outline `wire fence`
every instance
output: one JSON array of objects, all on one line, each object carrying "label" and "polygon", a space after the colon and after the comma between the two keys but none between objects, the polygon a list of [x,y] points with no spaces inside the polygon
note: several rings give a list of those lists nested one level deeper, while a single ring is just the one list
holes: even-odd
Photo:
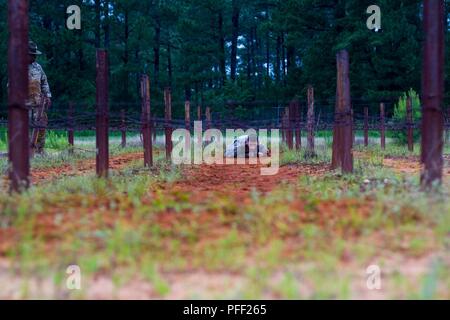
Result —
[{"label": "wire fence", "polygon": [[[238,103],[228,104],[239,106],[230,109],[223,106],[217,112],[210,106],[211,116],[208,120],[205,116],[205,108],[201,106],[201,117],[198,117],[197,106],[190,111],[189,121],[185,116],[184,103],[173,103],[172,107],[174,119],[167,119],[164,115],[164,105],[152,105],[152,115],[150,121],[153,129],[159,130],[169,128],[174,129],[190,127],[194,128],[194,121],[203,121],[203,126],[222,130],[239,128],[246,129],[252,128],[257,129],[307,129],[307,107],[301,104],[298,116],[287,125],[283,123],[283,113],[285,105],[275,106],[270,102],[251,103],[254,107],[248,108],[249,103]],[[78,104],[71,111],[67,105],[56,106],[47,111],[48,125],[41,125],[30,116],[30,129],[69,130],[80,131],[96,129],[96,118],[98,114],[93,106]],[[109,129],[113,131],[122,131],[125,125],[127,131],[139,132],[144,124],[139,104],[112,104],[110,110],[120,110],[108,112]],[[365,117],[364,110],[370,103],[361,101],[359,105],[353,108],[353,129],[359,131],[367,129],[372,131],[381,129],[380,112],[374,108],[369,108],[369,115]],[[314,130],[332,130],[335,125],[335,118],[334,105],[315,102],[315,113]],[[416,119],[411,123],[406,119],[398,119],[393,117],[392,112],[387,111],[384,126],[386,131],[403,131],[409,128],[416,130],[421,129],[421,119]],[[2,106],[0,114],[0,127],[7,127],[8,119],[6,106]],[[450,114],[448,111],[445,116],[445,130],[450,130]],[[393,110],[393,105],[387,104],[386,110]]]}]

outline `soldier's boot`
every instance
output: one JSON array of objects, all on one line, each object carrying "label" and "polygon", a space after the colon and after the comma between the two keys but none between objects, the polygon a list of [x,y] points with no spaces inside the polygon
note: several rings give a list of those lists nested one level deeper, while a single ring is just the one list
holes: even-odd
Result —
[{"label": "soldier's boot", "polygon": [[44,153],[45,141],[46,131],[45,129],[41,129],[38,131],[38,135],[37,142],[35,148],[35,153],[38,154],[42,154]]},{"label": "soldier's boot", "polygon": [[40,126],[44,127],[38,130],[38,134],[37,141],[35,148],[35,152],[38,154],[43,154],[44,152],[46,136],[46,131],[45,126],[46,128],[48,124],[48,118],[46,113],[43,113],[42,117],[43,118],[39,120],[39,126]]}]

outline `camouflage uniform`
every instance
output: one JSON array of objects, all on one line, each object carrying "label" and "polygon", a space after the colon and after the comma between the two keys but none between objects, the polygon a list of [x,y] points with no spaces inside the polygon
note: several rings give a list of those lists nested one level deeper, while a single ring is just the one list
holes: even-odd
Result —
[{"label": "camouflage uniform", "polygon": [[38,111],[41,104],[43,98],[51,98],[51,93],[46,74],[41,66],[37,62],[33,62],[33,63],[29,65],[29,94],[27,102],[27,106],[29,107],[32,112],[32,116],[33,122],[36,125],[44,128],[39,129],[37,142],[35,147],[37,152],[39,153],[43,151],[45,144],[45,139],[46,131],[45,127],[47,127],[48,123],[48,119],[47,114],[45,109],[43,113],[41,119],[38,119]]}]

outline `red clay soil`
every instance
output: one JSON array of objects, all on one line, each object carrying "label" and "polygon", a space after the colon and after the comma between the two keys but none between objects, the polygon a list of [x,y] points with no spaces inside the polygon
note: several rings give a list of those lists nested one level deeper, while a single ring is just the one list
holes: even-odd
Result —
[{"label": "red clay soil", "polygon": [[[80,175],[92,173],[95,171],[96,166],[95,159],[86,160],[80,161],[74,166],[67,164],[57,167],[41,169],[31,169],[31,175],[32,183],[37,184],[63,177],[79,176]],[[120,155],[110,158],[110,169],[114,170],[118,170],[122,169],[127,165],[134,161],[137,161],[143,159],[143,152],[137,153],[132,153]]]},{"label": "red clay soil", "polygon": [[[325,173],[329,168],[324,165],[320,166],[314,165],[288,166],[280,167],[278,174],[271,176],[265,176],[261,175],[261,164],[253,165],[248,164],[240,165],[223,165],[195,165],[182,168],[183,177],[175,186],[159,185],[158,187],[164,190],[168,186],[172,191],[174,187],[180,191],[184,190],[204,192],[205,191],[235,193],[246,193],[255,190],[265,193],[270,191],[283,182],[290,183],[295,182],[300,175],[319,175]],[[38,184],[64,177],[76,176],[93,173],[96,166],[94,159],[80,161],[74,165],[66,164],[58,167],[38,169],[32,169],[31,175],[33,184]],[[110,158],[110,169],[115,170],[120,170],[124,168],[132,162],[142,160],[143,156],[142,152],[120,155]]]},{"label": "red clay soil", "polygon": [[[283,183],[295,185],[301,175],[321,175],[329,170],[328,165],[297,165],[280,167],[278,174],[271,176],[262,176],[260,171],[261,165],[203,165],[199,166],[187,166],[182,169],[182,178],[174,183],[163,183],[152,186],[154,193],[161,192],[167,197],[179,193],[188,194],[191,202],[196,203],[201,203],[208,199],[214,201],[214,194],[223,194],[240,204],[250,200],[250,194],[253,189],[263,193],[267,193]],[[60,206],[50,207],[45,215],[40,215],[35,227],[36,233],[46,237],[48,247],[56,244],[61,236],[78,225],[71,223],[55,225],[55,217],[61,210]],[[68,165],[58,168],[35,170],[33,174],[33,180],[39,183],[64,176],[72,176],[89,173],[95,171],[95,160],[88,160],[81,163],[75,168]],[[196,215],[189,211],[179,215],[158,215],[158,224],[162,226],[170,225],[178,219],[201,219],[204,224],[219,226],[217,230],[208,232],[209,237],[218,236],[223,232],[228,232],[228,228],[223,228],[216,214]],[[135,153],[118,156],[111,159],[111,168],[119,170],[131,162],[142,158],[142,153]],[[103,215],[103,223],[113,225],[118,216],[112,211],[111,215],[107,214]],[[65,205],[69,208],[73,208],[79,204],[79,199],[71,203],[69,199]],[[12,243],[5,243],[0,248],[0,256]],[[0,237],[6,236],[6,230],[0,230]],[[8,239],[14,239],[13,235],[8,235]],[[143,201],[154,201],[151,199],[143,199]],[[8,232],[15,233],[10,228]]]},{"label": "red clay soil", "polygon": [[205,193],[224,193],[239,198],[246,198],[252,190],[264,193],[269,192],[281,184],[294,184],[298,180],[300,176],[311,175],[317,176],[323,174],[329,170],[328,166],[324,165],[297,165],[280,167],[278,174],[271,176],[265,176],[261,175],[261,165],[222,165],[205,165],[188,167],[183,170],[183,178],[170,188],[175,191],[195,191],[197,196],[202,197]]}]

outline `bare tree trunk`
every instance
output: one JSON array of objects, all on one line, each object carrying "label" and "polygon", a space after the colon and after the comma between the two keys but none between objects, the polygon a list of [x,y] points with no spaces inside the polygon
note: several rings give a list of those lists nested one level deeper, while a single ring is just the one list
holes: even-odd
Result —
[{"label": "bare tree trunk", "polygon": [[230,66],[231,70],[231,79],[233,82],[236,80],[237,68],[237,51],[239,32],[239,25],[240,9],[238,4],[238,0],[233,0],[232,3],[232,11],[233,9],[232,18],[232,38]]},{"label": "bare tree trunk", "polygon": [[293,67],[295,66],[295,49],[293,46],[289,45],[287,47],[287,72],[288,78],[292,71]]},{"label": "bare tree trunk", "polygon": [[280,76],[281,60],[280,62],[281,56],[281,37],[279,34],[277,37],[276,53],[275,72],[275,77],[277,85],[280,83]]},{"label": "bare tree trunk", "polygon": [[271,33],[267,32],[266,39],[266,74],[267,80],[269,83],[270,75],[270,34]]},{"label": "bare tree trunk", "polygon": [[100,31],[101,27],[101,20],[100,16],[101,4],[101,0],[95,0],[95,47],[98,48],[100,47],[101,37]]},{"label": "bare tree trunk", "polygon": [[265,59],[264,58],[264,53],[261,36],[259,38],[257,26],[255,26],[254,30],[255,34],[256,54],[255,58],[258,76],[257,77],[257,88],[260,89],[262,88],[264,73],[263,63]]},{"label": "bare tree trunk", "polygon": [[283,83],[285,87],[287,85],[286,78],[287,71],[286,58],[286,54],[285,39],[284,32],[281,33],[281,38],[282,64],[282,73]]},{"label": "bare tree trunk", "polygon": [[123,88],[124,90],[125,95],[125,99],[129,99],[129,77],[128,66],[127,68],[129,61],[129,38],[130,34],[129,27],[129,14],[128,9],[125,9],[124,15],[125,19],[124,24],[125,22],[124,29],[124,53],[123,60],[125,68],[125,79]]},{"label": "bare tree trunk", "polygon": [[226,71],[226,64],[225,43],[225,37],[223,27],[223,14],[222,10],[221,10],[218,15],[219,36],[219,43],[220,55],[219,64],[220,72],[222,76],[221,83],[222,86],[224,86],[227,78]]},{"label": "bare tree trunk", "polygon": [[154,40],[154,45],[153,49],[154,53],[154,87],[157,88],[159,84],[160,59],[161,36],[161,24],[159,14],[155,17],[155,22],[154,33],[155,31]]},{"label": "bare tree trunk", "polygon": [[84,55],[83,46],[82,35],[83,34],[79,33],[79,43],[78,54],[79,70],[82,71],[84,70]]},{"label": "bare tree trunk", "polygon": [[172,88],[173,78],[173,67],[172,62],[171,45],[169,40],[168,45],[167,51],[168,57],[167,56],[168,62],[168,77],[169,87]]},{"label": "bare tree trunk", "polygon": [[251,77],[252,71],[251,65],[252,47],[251,41],[252,41],[251,33],[250,33],[247,38],[247,77],[248,81],[251,81]]},{"label": "bare tree trunk", "polygon": [[253,83],[255,87],[256,85],[256,80],[257,82],[256,75],[257,71],[256,60],[256,43],[255,45],[256,39],[256,27],[252,27],[251,30],[251,63],[252,71]]},{"label": "bare tree trunk", "polygon": [[105,0],[104,3],[104,17],[105,15],[103,28],[104,30],[104,48],[107,49],[109,48],[110,44],[110,30],[109,19],[110,11],[109,4],[109,0]]}]

